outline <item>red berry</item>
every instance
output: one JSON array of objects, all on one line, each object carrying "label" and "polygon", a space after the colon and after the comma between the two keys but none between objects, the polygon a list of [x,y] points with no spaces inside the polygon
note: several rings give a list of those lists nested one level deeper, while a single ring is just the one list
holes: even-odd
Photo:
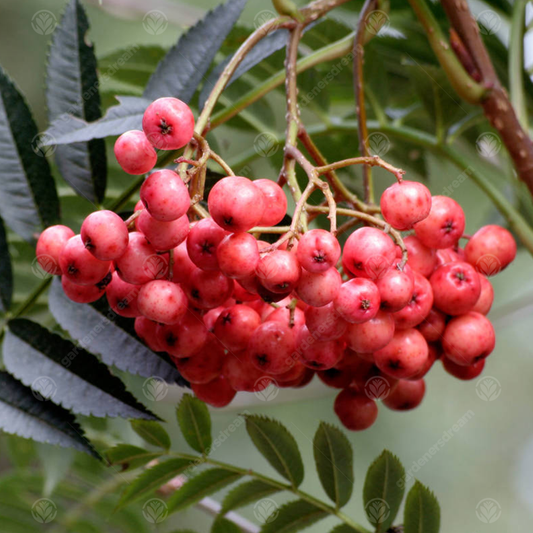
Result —
[{"label": "red berry", "polygon": [[379,310],[380,306],[380,298],[379,291],[375,283],[367,279],[361,278],[354,278],[342,284],[335,300],[334,305],[336,312],[345,320],[351,323],[361,323],[369,320],[375,316]]},{"label": "red berry", "polygon": [[413,409],[419,406],[422,401],[425,394],[425,383],[423,379],[415,381],[399,380],[398,382],[387,397],[383,399],[383,404],[390,409],[400,411],[404,411]]},{"label": "red berry", "polygon": [[187,281],[192,273],[197,267],[191,260],[188,254],[187,247],[187,242],[184,241],[175,248],[174,249],[174,255],[173,274],[172,281],[178,283],[183,283]]},{"label": "red berry", "polygon": [[68,240],[63,247],[59,256],[59,265],[64,276],[72,282],[81,285],[94,285],[100,282],[106,276],[110,269],[111,265],[111,261],[101,261],[95,258],[85,247],[80,235],[75,235]]},{"label": "red berry", "polygon": [[372,353],[388,345],[394,336],[395,328],[395,324],[391,314],[380,310],[375,317],[361,324],[349,324],[346,333],[344,337],[347,342],[349,347],[356,352],[364,354],[368,353]]},{"label": "red berry", "polygon": [[314,370],[325,370],[334,367],[339,362],[343,355],[345,347],[345,342],[341,340],[319,341],[311,334],[307,326],[303,326],[296,332],[296,345],[300,361],[306,366]]},{"label": "red berry", "polygon": [[[234,283],[234,291],[233,296],[237,302],[256,302],[261,299],[258,294],[254,294],[248,291],[236,280]],[[262,304],[265,302],[261,302]]]},{"label": "red berry", "polygon": [[192,305],[200,309],[211,309],[222,305],[231,295],[233,291],[233,281],[227,278],[220,271],[204,271],[197,268],[191,274],[188,280],[184,283],[183,287]]},{"label": "red berry", "polygon": [[293,290],[296,286],[300,278],[301,272],[301,268],[294,253],[281,250],[276,250],[263,256],[258,263],[256,270],[256,274],[262,285],[269,291],[279,294],[284,294]]},{"label": "red berry", "polygon": [[317,372],[319,379],[328,386],[333,388],[344,389],[350,386],[353,380],[353,373],[352,369],[348,368],[340,368],[334,367],[329,369]]},{"label": "red berry", "polygon": [[321,307],[317,307],[309,306],[305,312],[305,322],[312,336],[318,341],[329,341],[337,339],[343,336],[349,324],[336,312],[333,302]]},{"label": "red berry", "polygon": [[187,310],[187,298],[179,285],[165,280],[155,280],[147,283],[140,288],[138,299],[138,308],[142,315],[156,322],[164,324],[174,324],[182,318]]},{"label": "red berry", "polygon": [[138,130],[131,130],[121,135],[115,142],[114,149],[115,156],[122,169],[129,174],[136,175],[144,174],[150,171],[155,165],[157,161],[157,154],[152,145],[142,131]]},{"label": "red berry", "polygon": [[70,238],[75,236],[74,232],[69,228],[62,225],[55,225],[44,230],[39,237],[36,248],[36,257],[39,264],[42,269],[49,274],[54,275],[61,275],[61,270],[59,263],[59,257],[62,250]]},{"label": "red berry", "polygon": [[81,237],[86,248],[98,259],[102,261],[116,260],[123,255],[127,248],[129,240],[128,230],[124,222],[118,215],[111,211],[104,210],[91,213],[84,221],[81,227]]},{"label": "red berry", "polygon": [[105,288],[100,285],[94,285],[84,286],[73,283],[67,278],[63,276],[61,280],[63,290],[66,296],[71,300],[78,303],[91,303],[100,299],[105,292]]},{"label": "red berry", "polygon": [[208,334],[207,340],[202,348],[196,353],[190,357],[173,359],[181,376],[191,383],[204,384],[211,382],[220,376],[222,369],[225,356],[224,349],[213,334]]},{"label": "red berry", "polygon": [[331,268],[323,272],[315,273],[302,269],[301,277],[296,288],[296,292],[299,298],[308,305],[316,307],[321,307],[333,301],[337,296],[342,283],[341,277],[336,268]]},{"label": "red berry", "polygon": [[164,350],[159,341],[157,334],[157,323],[153,322],[154,321],[148,319],[143,316],[140,316],[135,319],[134,325],[135,331],[139,338],[144,341],[147,346],[152,350],[156,352],[163,352]]},{"label": "red berry", "polygon": [[465,256],[467,261],[476,268],[477,271],[487,276],[491,276],[496,274],[508,266],[514,260],[517,250],[516,242],[510,232],[504,228],[496,225],[488,225],[479,229],[468,242],[465,248]]},{"label": "red berry", "polygon": [[424,366],[415,374],[406,380],[413,381],[417,381],[422,379],[430,371],[434,364],[436,360],[440,358],[442,354],[442,350],[440,344],[432,343],[428,343],[428,357]]},{"label": "red berry", "polygon": [[229,405],[237,393],[231,386],[228,379],[223,376],[220,376],[210,382],[205,384],[199,384],[191,383],[191,387],[197,398],[214,407],[221,408]]},{"label": "red berry", "polygon": [[146,238],[156,251],[162,252],[170,250],[176,247],[186,239],[189,232],[189,220],[186,214],[175,220],[168,222],[159,221],[151,216],[145,209],[136,220],[136,226],[138,230],[144,234]]},{"label": "red berry", "polygon": [[251,359],[247,355],[245,351],[238,353],[229,353],[225,359],[222,373],[228,380],[234,390],[239,391],[253,392],[255,393],[265,389],[269,384],[273,382],[273,378],[269,378],[252,363]]},{"label": "red berry", "polygon": [[226,308],[220,313],[214,325],[214,334],[227,349],[231,351],[243,351],[248,345],[248,343],[254,332],[261,324],[261,319],[258,313],[249,307],[241,304],[239,304]]},{"label": "red berry", "polygon": [[[278,322],[286,325],[290,325],[290,310],[285,307],[280,307],[272,312],[265,318],[265,322],[270,321]],[[293,326],[298,327],[304,325],[306,320],[304,312],[300,309],[297,306],[294,310],[293,321]]]},{"label": "red berry", "polygon": [[375,362],[379,369],[391,376],[398,379],[405,379],[411,377],[422,369],[425,364],[428,357],[428,344],[420,332],[415,329],[397,330],[392,340],[388,345],[374,353]]},{"label": "red berry", "polygon": [[193,226],[187,239],[187,249],[189,257],[195,265],[203,270],[219,270],[219,265],[217,257],[217,248],[224,238],[228,234],[209,217],[200,221]]},{"label": "red berry", "polygon": [[396,312],[402,309],[412,300],[414,289],[414,275],[409,265],[405,265],[401,270],[399,266],[390,267],[376,282],[380,294],[381,308],[389,312]]},{"label": "red berry", "polygon": [[417,328],[428,342],[435,342],[441,339],[446,326],[446,315],[436,309],[431,309],[429,313],[426,317],[417,327]]},{"label": "red berry", "polygon": [[348,429],[354,431],[358,431],[367,429],[374,424],[378,414],[378,409],[375,400],[370,398],[365,394],[357,391],[351,388],[346,388],[339,393],[335,400],[334,409],[342,424]]},{"label": "red berry", "polygon": [[434,305],[444,313],[455,316],[463,314],[467,312],[473,308],[479,298],[481,291],[481,284],[478,274],[470,264],[463,262],[458,262],[454,263],[448,263],[438,267],[432,275],[430,279],[434,297]]},{"label": "red berry", "polygon": [[448,323],[442,341],[442,346],[446,356],[452,361],[459,365],[467,366],[472,365],[488,356],[493,351],[495,344],[495,334],[494,329],[490,321],[484,316],[475,312],[471,312],[454,318]]},{"label": "red berry", "polygon": [[150,104],[143,115],[142,124],[143,130],[146,136],[152,145],[159,149],[168,150],[176,150],[186,145],[192,139],[194,132],[194,117],[188,105],[176,98],[167,97],[156,100]]},{"label": "red berry", "polygon": [[298,247],[296,252],[298,260],[302,267],[311,272],[317,273],[326,271],[336,266],[341,254],[341,247],[336,237],[329,232],[321,229],[314,229],[304,234],[298,243]]},{"label": "red berry", "polygon": [[406,245],[408,252],[408,264],[413,270],[418,272],[425,277],[429,277],[437,265],[437,259],[435,250],[429,248],[422,244],[420,240],[415,235],[404,238],[404,244]]},{"label": "red berry", "polygon": [[491,309],[494,298],[494,290],[489,280],[483,275],[479,273],[479,278],[481,286],[481,291],[480,296],[472,310],[473,311],[480,313],[484,315],[487,315]]},{"label": "red berry", "polygon": [[243,177],[226,177],[216,183],[209,193],[208,200],[208,207],[211,215],[217,224],[227,231],[236,232],[245,232],[258,225],[262,219],[265,208],[265,200],[263,194],[260,189],[254,186],[252,181]]},{"label": "red berry", "polygon": [[216,252],[219,266],[221,271],[228,277],[235,279],[245,278],[254,275],[258,263],[260,259],[259,251],[256,239],[251,235],[247,233],[235,233],[225,237],[222,242],[218,245]]},{"label": "red berry", "polygon": [[481,359],[475,363],[471,365],[465,366],[457,364],[447,357],[443,357],[442,362],[444,369],[451,375],[458,379],[466,381],[474,379],[479,376],[482,372],[484,368],[485,364],[485,359]]},{"label": "red berry", "polygon": [[403,309],[393,314],[397,329],[406,329],[414,327],[421,323],[427,317],[431,310],[433,303],[433,293],[431,285],[427,279],[417,272],[414,272],[414,288],[411,300]]},{"label": "red berry", "polygon": [[185,358],[190,357],[198,353],[205,344],[208,337],[208,332],[201,317],[189,310],[185,314],[176,324],[168,325],[159,324],[156,331],[161,347],[172,356],[176,358]]},{"label": "red berry", "polygon": [[415,234],[424,245],[430,248],[439,249],[447,248],[456,245],[459,240],[463,235],[465,227],[465,218],[464,213],[460,205],[454,200],[448,197],[442,196],[434,196],[432,199],[432,204],[430,213],[427,218],[415,224]]},{"label": "red berry", "polygon": [[106,295],[109,305],[118,315],[130,318],[138,317],[141,313],[139,310],[138,305],[139,286],[133,285],[122,280],[115,271],[112,275],[112,279],[106,288]]},{"label": "red berry", "polygon": [[396,262],[396,246],[389,236],[377,228],[363,227],[352,233],[347,240],[344,247],[343,261],[343,265],[346,271],[351,273],[356,276],[375,280],[382,276],[385,271]]},{"label": "red berry", "polygon": [[145,180],[140,190],[140,197],[145,207],[153,218],[160,221],[168,222],[179,218],[186,214],[190,206],[189,191],[179,176],[171,170],[165,169],[153,173]]},{"label": "red berry", "polygon": [[463,262],[464,260],[458,252],[459,248],[455,247],[448,248],[442,249],[436,251],[436,255],[437,261],[436,268],[443,265],[447,263],[456,262]]},{"label": "red berry", "polygon": [[380,203],[383,217],[390,225],[399,230],[407,230],[412,228],[415,223],[425,219],[429,214],[431,209],[432,199],[431,194],[427,187],[420,183],[409,181],[403,181],[400,183],[396,183],[386,189],[382,195]]},{"label": "red berry", "polygon": [[274,226],[281,222],[287,211],[287,200],[285,194],[280,186],[272,180],[266,179],[253,180],[253,185],[259,189],[263,193],[264,199],[264,212],[262,217],[259,222],[259,226]]}]

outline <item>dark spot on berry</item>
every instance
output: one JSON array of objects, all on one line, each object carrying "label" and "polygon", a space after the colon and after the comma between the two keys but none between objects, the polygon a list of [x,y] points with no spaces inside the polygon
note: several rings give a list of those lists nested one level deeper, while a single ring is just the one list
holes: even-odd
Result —
[{"label": "dark spot on berry", "polygon": [[354,263],[354,269],[357,270],[362,271],[364,267],[362,262],[357,262],[359,263]]},{"label": "dark spot on berry", "polygon": [[448,220],[445,224],[443,228],[443,229],[445,233],[449,233],[454,230],[454,221],[452,220]]},{"label": "dark spot on berry", "polygon": [[73,265],[75,264],[70,264],[67,269],[67,273],[71,275],[74,275],[78,273],[78,269]]},{"label": "dark spot on berry", "polygon": [[322,363],[315,361],[308,361],[307,364],[308,366],[319,369],[323,367]]},{"label": "dark spot on berry", "polygon": [[222,321],[224,325],[231,323],[231,313],[228,313],[222,317]]},{"label": "dark spot on berry", "polygon": [[174,346],[178,339],[177,338],[174,334],[170,333],[169,332],[165,338],[166,344],[169,346]]},{"label": "dark spot on berry", "polygon": [[212,255],[212,250],[214,247],[215,246],[211,243],[207,241],[206,241],[201,245],[202,253],[210,255]]},{"label": "dark spot on berry", "polygon": [[165,120],[166,119],[161,119],[160,124],[160,126],[161,134],[164,135],[171,133],[173,128],[172,127],[172,126],[168,124]]},{"label": "dark spot on berry", "polygon": [[112,279],[112,274],[110,271],[101,281],[96,284],[96,287],[101,290],[104,290],[111,281]]},{"label": "dark spot on berry", "polygon": [[87,238],[84,243],[84,245],[87,250],[91,250],[95,248],[95,247],[92,243],[90,238]]},{"label": "dark spot on berry", "polygon": [[129,307],[129,303],[127,299],[117,300],[117,307],[121,310],[127,309]]},{"label": "dark spot on berry", "polygon": [[464,273],[465,272],[457,272],[455,276],[459,281],[463,281],[467,278],[466,277]]},{"label": "dark spot on berry", "polygon": [[198,289],[193,289],[191,292],[191,296],[195,299],[199,299],[200,297],[200,293]]},{"label": "dark spot on berry", "polygon": [[290,284],[286,282],[282,282],[282,283],[277,284],[277,287],[281,290],[287,290],[290,286]]},{"label": "dark spot on berry", "polygon": [[226,225],[231,226],[233,221],[233,217],[223,217],[223,220]]},{"label": "dark spot on berry", "polygon": [[325,261],[325,257],[323,254],[319,253],[313,256],[313,261],[317,263],[324,263]]},{"label": "dark spot on berry", "polygon": [[342,371],[338,369],[334,368],[332,368],[324,371],[324,373],[327,377],[331,378],[335,378],[342,374]]},{"label": "dark spot on berry", "polygon": [[390,369],[397,370],[401,368],[402,368],[401,362],[398,360],[390,360],[387,365]]},{"label": "dark spot on berry", "polygon": [[361,300],[361,309],[366,310],[367,310],[371,307],[371,303],[368,299],[365,299]]},{"label": "dark spot on berry", "polygon": [[266,354],[257,354],[256,357],[257,363],[261,366],[263,366],[268,363],[268,358]]}]

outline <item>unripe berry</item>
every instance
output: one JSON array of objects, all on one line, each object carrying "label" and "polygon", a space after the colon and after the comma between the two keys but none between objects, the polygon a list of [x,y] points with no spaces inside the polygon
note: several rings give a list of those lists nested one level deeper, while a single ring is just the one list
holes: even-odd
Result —
[{"label": "unripe berry", "polygon": [[188,281],[184,282],[183,287],[192,305],[200,309],[211,309],[222,305],[231,295],[233,291],[233,281],[227,278],[220,271],[204,271],[197,268],[190,276]]},{"label": "unripe berry", "polygon": [[281,222],[287,211],[287,199],[281,187],[273,181],[268,179],[259,179],[252,181],[253,185],[259,189],[263,194],[265,203],[263,215],[258,224],[261,226],[274,226]]},{"label": "unripe berry", "polygon": [[112,275],[112,279],[106,288],[106,296],[110,306],[119,316],[123,316],[129,318],[133,318],[137,317],[142,313],[139,311],[138,304],[139,286],[133,285],[122,280],[115,271]]},{"label": "unripe berry", "polygon": [[163,352],[164,350],[159,341],[157,334],[157,323],[150,320],[143,316],[140,316],[135,319],[134,326],[135,331],[139,338],[144,341],[147,346],[152,350],[156,352]]},{"label": "unripe berry", "polygon": [[481,286],[481,292],[479,298],[476,303],[472,310],[481,314],[486,315],[490,312],[494,298],[494,290],[489,280],[483,275],[479,273],[479,278]]},{"label": "unripe berry", "polygon": [[342,424],[348,429],[354,431],[358,431],[367,429],[374,424],[378,414],[378,410],[376,402],[365,394],[357,391],[351,388],[346,388],[339,393],[335,400],[334,409]]},{"label": "unripe berry", "polygon": [[235,279],[240,279],[253,276],[260,258],[257,242],[253,236],[247,233],[235,233],[225,237],[216,249],[218,264],[221,271],[228,277]]},{"label": "unripe berry", "polygon": [[341,247],[336,237],[329,232],[321,229],[315,229],[305,233],[298,243],[298,248],[296,252],[300,265],[308,271],[316,273],[324,272],[336,266],[341,254]]},{"label": "unripe berry", "polygon": [[364,354],[368,353],[372,353],[383,348],[388,345],[394,336],[395,328],[395,324],[391,314],[380,310],[375,317],[361,324],[349,324],[344,338],[347,342],[349,347],[356,352]]},{"label": "unripe berry", "polygon": [[420,183],[409,181],[403,181],[400,183],[396,183],[386,189],[382,195],[380,203],[382,215],[386,221],[393,227],[399,230],[407,230],[412,228],[415,223],[425,219],[430,213],[432,201],[431,194],[427,187]]},{"label": "unripe berry", "polygon": [[165,169],[153,173],[145,180],[140,189],[140,197],[145,207],[152,217],[159,221],[168,222],[179,218],[186,214],[190,206],[190,200],[189,193],[187,188],[179,176],[171,170]]},{"label": "unripe berry", "polygon": [[302,269],[301,276],[296,288],[296,292],[299,298],[308,305],[316,307],[322,307],[333,301],[337,296],[342,283],[341,277],[336,268],[331,268],[323,272],[315,273]]},{"label": "unripe berry", "polygon": [[412,376],[421,370],[425,364],[428,357],[428,344],[420,332],[414,329],[396,330],[392,340],[388,345],[374,353],[375,362],[379,369],[391,376],[398,379],[406,379]]},{"label": "unripe berry", "polygon": [[116,260],[123,255],[127,248],[129,240],[128,230],[124,222],[118,215],[111,211],[105,210],[94,212],[87,216],[81,227],[81,237],[86,248],[92,254],[98,259],[102,261]]},{"label": "unripe berry", "polygon": [[249,307],[241,304],[237,304],[223,310],[219,315],[214,325],[214,333],[219,340],[228,350],[237,352],[246,349],[250,339],[256,330],[261,324],[261,319],[258,313]]},{"label": "unripe berry", "polygon": [[435,250],[424,245],[421,242],[416,236],[412,235],[404,238],[404,243],[408,251],[408,264],[413,270],[419,272],[422,276],[429,277],[437,265],[437,259]]},{"label": "unripe berry", "polygon": [[375,282],[380,293],[381,307],[388,312],[397,312],[404,308],[412,299],[414,288],[414,275],[409,265],[405,265],[401,270],[398,265],[390,268]]},{"label": "unripe berry", "polygon": [[474,379],[479,376],[482,372],[484,368],[485,364],[485,359],[481,359],[475,363],[471,365],[465,366],[457,364],[447,357],[442,357],[442,363],[445,370],[451,375],[461,380],[466,381]]},{"label": "unripe berry", "polygon": [[70,238],[75,236],[74,232],[68,227],[61,225],[47,227],[41,234],[37,242],[36,251],[36,257],[39,264],[42,269],[49,274],[54,275],[61,275],[61,270],[59,263],[59,257],[62,250]]},{"label": "unripe berry", "polygon": [[326,370],[335,366],[342,358],[345,347],[345,342],[339,339],[327,341],[318,341],[310,332],[306,325],[296,331],[296,346],[300,361],[306,366],[314,370]]},{"label": "unripe berry", "polygon": [[419,406],[422,401],[425,394],[425,383],[423,379],[416,381],[398,380],[398,382],[387,397],[383,399],[383,404],[390,409],[400,411],[404,411],[413,409]]},{"label": "unripe berry", "polygon": [[146,238],[156,251],[162,252],[170,250],[176,247],[186,239],[189,232],[189,220],[186,214],[175,220],[168,222],[159,221],[151,216],[145,209],[136,220],[136,226],[138,230],[143,233]]},{"label": "unripe berry", "polygon": [[281,250],[276,250],[263,256],[260,260],[256,268],[256,274],[263,286],[269,291],[279,294],[287,293],[293,290],[296,286],[300,278],[301,272],[301,268],[294,253]]},{"label": "unripe berry", "polygon": [[80,235],[75,235],[68,240],[63,247],[59,256],[59,265],[63,275],[72,282],[81,285],[94,285],[100,282],[106,276],[110,269],[111,265],[111,261],[101,261],[95,258],[85,247]]},{"label": "unripe berry", "polygon": [[155,280],[147,283],[140,288],[138,299],[138,308],[142,315],[156,322],[164,324],[175,324],[182,318],[187,310],[187,298],[179,285],[165,280]]},{"label": "unripe berry", "polygon": [[205,344],[208,337],[208,332],[201,317],[192,311],[188,310],[182,318],[176,324],[168,325],[158,324],[156,331],[160,344],[165,351],[175,358],[188,358],[198,353]]},{"label": "unripe berry", "polygon": [[435,342],[441,339],[446,326],[446,315],[437,309],[431,309],[429,313],[426,317],[417,327],[417,328],[428,342]]},{"label": "unripe berry", "polygon": [[412,297],[408,305],[398,312],[392,313],[397,329],[406,329],[414,327],[421,323],[427,317],[431,310],[433,303],[433,293],[431,285],[427,279],[415,271],[414,273],[414,287]]},{"label": "unripe berry", "polygon": [[205,384],[199,384],[191,383],[191,387],[197,398],[211,406],[221,408],[229,405],[237,393],[231,386],[228,379],[222,375],[210,382]]},{"label": "unripe berry", "polygon": [[100,285],[96,285],[84,286],[73,283],[67,278],[63,276],[61,280],[63,290],[66,296],[71,300],[78,303],[91,303],[100,299],[105,292],[105,288]]},{"label": "unripe berry", "polygon": [[143,116],[142,123],[143,131],[152,145],[159,149],[168,150],[176,150],[186,145],[192,139],[194,132],[194,117],[188,105],[176,98],[166,97],[157,99],[148,106]]},{"label": "unripe berry", "polygon": [[372,227],[363,227],[353,232],[347,240],[344,246],[343,261],[343,265],[346,270],[356,276],[375,280],[382,276],[385,271],[396,262],[396,246],[389,236],[380,230]]},{"label": "unripe berry", "polygon": [[495,344],[495,334],[494,329],[490,321],[484,316],[475,312],[471,312],[454,318],[447,325],[442,342],[442,346],[446,356],[452,361],[459,365],[467,366],[472,365],[480,360],[485,358],[493,351]]},{"label": "unripe berry", "polygon": [[458,262],[454,263],[448,263],[438,267],[432,275],[430,281],[434,296],[434,305],[439,309],[445,313],[454,316],[463,314],[471,310],[474,306],[479,298],[481,291],[481,285],[478,273],[474,269],[470,264],[463,262]]},{"label": "unripe berry", "polygon": [[515,258],[517,249],[516,243],[511,233],[506,229],[496,225],[488,225],[479,229],[469,240],[465,248],[465,256],[467,261],[476,268],[477,271],[487,276],[494,275],[507,267]]},{"label": "unripe berry", "polygon": [[379,291],[375,283],[367,279],[361,278],[354,278],[342,284],[334,303],[335,310],[343,319],[351,323],[362,323],[375,317],[380,308],[380,298]]},{"label": "unripe berry", "polygon": [[149,172],[155,165],[157,161],[157,154],[152,145],[142,131],[138,130],[131,130],[121,135],[116,141],[114,147],[115,156],[122,169],[127,173],[133,175],[140,175]]},{"label": "unripe berry", "polygon": [[465,226],[465,218],[464,213],[460,205],[454,200],[448,197],[442,196],[433,196],[431,210],[427,218],[415,224],[414,228],[416,235],[423,244],[429,248],[440,249],[451,247],[457,244],[464,232]]},{"label": "unripe berry", "polygon": [[207,340],[199,352],[187,358],[178,358],[174,359],[176,366],[182,377],[191,383],[204,384],[212,382],[220,376],[222,369],[225,356],[224,349],[213,334],[208,334]]},{"label": "unripe berry", "polygon": [[318,341],[328,341],[338,339],[344,335],[348,326],[348,322],[343,319],[336,311],[333,302],[321,307],[317,307],[309,306],[305,313],[305,324],[314,338]]},{"label": "unripe berry", "polygon": [[254,186],[252,181],[243,177],[226,177],[216,183],[209,193],[208,200],[208,205],[209,211],[216,223],[224,229],[235,233],[248,231],[259,223],[262,219],[265,208],[265,202],[263,194],[260,189]]}]

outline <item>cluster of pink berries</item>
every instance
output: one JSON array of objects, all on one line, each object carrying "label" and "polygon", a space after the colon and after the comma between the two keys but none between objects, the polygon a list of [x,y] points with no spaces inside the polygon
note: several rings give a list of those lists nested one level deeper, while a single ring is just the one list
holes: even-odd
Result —
[{"label": "cluster of pink berries", "polygon": [[[425,392],[424,376],[439,358],[448,372],[461,380],[478,376],[495,345],[494,329],[486,317],[493,300],[493,289],[485,275],[504,269],[516,256],[516,243],[507,229],[486,225],[470,238],[464,249],[458,247],[466,225],[463,210],[452,198],[432,195],[423,184],[405,181],[390,186],[381,197],[381,211],[387,224],[399,231],[415,230],[404,239],[409,260],[387,232],[369,226],[354,230],[343,247],[332,233],[318,228],[273,245],[255,238],[253,228],[274,226],[282,220],[288,207],[284,192],[274,181],[230,176],[218,181],[208,196],[209,217],[191,223],[188,216],[191,205],[188,188],[174,171],[162,170],[151,173],[142,185],[134,219],[129,225],[111,211],[95,211],[84,220],[79,236],[65,226],[50,227],[41,234],[37,247],[38,262],[49,274],[60,275],[66,296],[79,303],[94,302],[105,293],[110,306],[118,315],[134,318],[137,335],[154,351],[168,353],[197,396],[214,407],[229,405],[238,390],[258,393],[271,384],[280,387],[304,387],[316,374],[327,386],[342,389],[335,402],[335,411],[346,428],[360,430],[372,426],[378,414],[376,398],[395,411],[419,406]],[[116,141],[115,154],[125,172],[146,173],[155,165],[154,147],[174,150],[191,140],[194,121],[188,107],[178,100],[166,98],[151,103],[143,118],[143,132],[127,132]],[[381,379],[384,388],[369,386]]]}]

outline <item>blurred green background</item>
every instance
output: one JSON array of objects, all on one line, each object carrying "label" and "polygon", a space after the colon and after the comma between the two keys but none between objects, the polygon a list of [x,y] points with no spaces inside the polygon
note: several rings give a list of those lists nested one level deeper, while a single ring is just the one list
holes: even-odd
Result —
[{"label": "blurred green background", "polygon": [[[489,359],[482,377],[494,377],[497,392],[487,396],[486,382],[461,382],[452,378],[437,364],[427,378],[427,394],[422,406],[413,412],[397,413],[381,408],[377,423],[365,433],[348,435],[355,449],[356,486],[352,500],[344,511],[365,524],[361,494],[364,474],[371,461],[386,447],[397,454],[408,470],[469,410],[475,414],[415,475],[435,492],[442,506],[442,533],[528,531],[533,520],[533,333],[533,295],[532,258],[522,249],[515,263],[493,280],[496,296],[491,314],[497,333],[497,347]],[[173,1],[104,0],[85,3],[92,27],[90,35],[99,57],[135,42],[170,47],[186,25],[192,24],[205,10],[219,4],[216,0]],[[44,99],[44,77],[46,56],[50,35],[41,35],[32,30],[31,21],[37,11],[47,10],[59,20],[64,0],[0,0],[0,63],[17,82],[33,109],[41,131],[47,126]],[[322,386],[316,381],[306,390],[282,390],[270,402],[245,394],[230,408],[213,412],[215,436],[226,428],[243,409],[275,417],[285,423],[297,439],[308,467],[303,488],[319,498],[325,498],[312,464],[312,439],[320,419],[337,423],[332,407],[335,391]],[[241,425],[214,453],[215,458],[276,475],[255,450]],[[486,222],[502,222],[491,204],[475,185],[467,181],[454,192],[454,198],[462,204],[467,214],[468,234]],[[0,437],[2,446],[1,467],[5,476],[19,475],[22,481],[28,473],[24,452],[30,445],[19,440]],[[257,133],[225,127],[216,134],[223,153],[230,159],[251,148]],[[428,154],[427,159],[428,185],[437,195],[459,175],[456,168]],[[195,509],[171,517],[156,527],[160,532],[189,527],[208,532],[210,520],[202,511]],[[11,250],[24,266],[16,272],[16,297],[20,299],[37,282],[30,272],[31,250],[16,241]],[[89,460],[77,458],[78,466],[70,474],[72,482],[88,491],[109,472]],[[178,446],[186,447],[177,431],[173,410],[181,391],[175,387],[162,402],[146,403],[170,423],[166,425]],[[95,423],[91,435],[100,440],[104,431],[115,440],[136,439],[126,422],[109,422],[106,427]],[[152,35],[143,30],[142,19],[151,8],[168,14],[169,27],[160,35]],[[509,171],[505,159],[483,161],[473,149],[464,147],[473,162],[495,179]],[[41,460],[53,474],[61,474],[61,464],[70,454],[39,445]],[[64,205],[66,221],[75,227],[92,208],[86,201],[78,200]],[[488,498],[495,500],[502,514],[494,523],[482,523],[476,513],[478,503]],[[272,10],[268,0],[249,0],[242,21],[251,26],[263,10]],[[270,101],[275,112],[273,127],[281,133],[284,114],[281,96],[271,96]],[[274,178],[276,169],[261,158],[253,164],[253,174]],[[129,179],[115,170],[109,187],[110,193],[124,186]],[[385,188],[389,177],[376,171],[377,190]],[[324,521],[308,531],[328,531],[335,522]],[[140,392],[143,382],[126,375],[130,388]],[[18,517],[31,519],[28,507],[12,510]],[[109,522],[101,522],[100,531],[113,530],[113,519],[109,508]],[[4,501],[0,483],[0,514],[6,513],[9,504]],[[411,155],[404,153],[389,157],[401,167],[403,157]],[[39,310],[41,319],[50,326],[54,322],[43,310]],[[241,513],[258,524],[251,507]],[[91,482],[79,473],[92,471]],[[46,525],[46,531],[55,530],[56,523]],[[271,498],[279,504],[284,501],[280,495]],[[353,180],[358,174],[346,173],[345,178]],[[14,457],[19,466],[17,471],[10,463]],[[69,194],[63,183],[62,198]],[[131,513],[141,514],[133,505]],[[357,141],[354,137],[353,150],[355,154]],[[334,94],[336,85],[327,88]]]}]

